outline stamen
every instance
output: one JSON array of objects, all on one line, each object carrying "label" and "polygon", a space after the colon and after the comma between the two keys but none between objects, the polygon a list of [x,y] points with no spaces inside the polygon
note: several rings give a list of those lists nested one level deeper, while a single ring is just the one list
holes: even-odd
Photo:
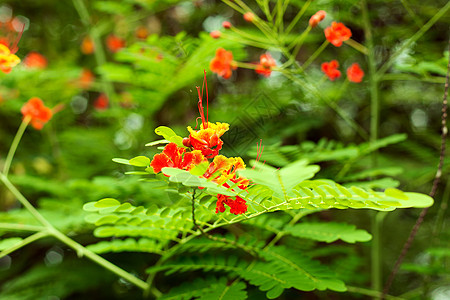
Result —
[{"label": "stamen", "polygon": [[25,27],[25,23],[24,22],[21,30],[20,30],[16,39],[15,40],[14,44],[10,49],[11,53],[14,54],[18,51],[18,47],[17,47],[20,40],[24,31]]}]

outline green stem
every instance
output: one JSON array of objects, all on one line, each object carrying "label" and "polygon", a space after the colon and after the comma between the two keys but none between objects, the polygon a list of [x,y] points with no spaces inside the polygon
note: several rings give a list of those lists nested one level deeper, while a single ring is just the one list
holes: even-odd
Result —
[{"label": "green stem", "polygon": [[53,228],[49,230],[52,235],[59,240],[76,251],[79,257],[85,256],[94,262],[115,274],[135,285],[143,290],[147,290],[148,286],[146,282],[136,277],[113,264],[102,257],[85,248],[85,247],[71,239],[59,231]]},{"label": "green stem", "polygon": [[0,223],[0,229],[6,230],[19,231],[28,231],[37,232],[42,231],[46,228],[42,226],[27,225],[25,224],[5,223]]},{"label": "green stem", "polygon": [[24,239],[15,245],[10,248],[0,252],[0,259],[9,254],[31,243],[49,235],[50,234],[46,231],[40,231],[42,232],[38,232]]},{"label": "green stem", "polygon": [[[377,299],[381,299],[382,295],[382,293],[377,291],[363,288],[358,287],[350,286],[347,285],[347,291],[351,293],[361,294],[362,295],[371,296]],[[405,298],[390,296],[392,295],[386,295],[384,296],[386,300],[405,300]]]},{"label": "green stem", "polygon": [[11,164],[16,151],[22,137],[28,125],[31,120],[31,116],[26,116],[22,121],[22,122],[14,138],[11,146],[7,155],[5,163],[3,170],[3,174],[8,175]]},{"label": "green stem", "polygon": [[365,55],[368,55],[368,49],[366,47],[352,39],[348,39],[350,40],[345,41],[345,43],[353,48],[358,51]]},{"label": "green stem", "polygon": [[448,202],[450,195],[450,180],[449,178],[445,187],[440,205],[440,209],[438,210],[436,220],[432,231],[433,243],[435,245],[439,242],[439,238],[438,238],[442,230],[444,223],[445,217],[444,219],[448,206]]},{"label": "green stem", "polygon": [[5,185],[19,201],[41,224],[48,228],[51,228],[52,226],[29,202],[17,189],[9,180],[3,173],[0,173],[0,179]]},{"label": "green stem", "polygon": [[322,44],[308,59],[305,63],[301,66],[304,71],[319,55],[320,55],[327,46],[328,46],[329,42],[328,40],[325,40]]},{"label": "green stem", "polygon": [[285,31],[286,36],[293,28],[294,28],[297,23],[301,18],[305,12],[307,8],[308,8],[312,1],[313,0],[308,0],[302,7],[301,9],[288,26]]},{"label": "green stem", "polygon": [[415,42],[437,22],[441,17],[445,15],[450,8],[450,0],[446,5],[437,12],[433,17],[410,38],[392,55],[391,55],[389,59],[378,71],[376,75],[379,77],[383,75],[390,67],[395,61],[398,56],[403,53],[403,51],[409,47]]},{"label": "green stem", "polygon": [[[105,51],[102,44],[98,30],[95,26],[90,32],[90,36],[94,45],[94,53],[97,65],[98,66],[103,66],[106,62],[106,58]],[[84,26],[88,28],[91,27],[90,15],[85,4],[83,0],[73,0],[74,7],[77,11]],[[113,101],[114,88],[110,81],[108,80],[102,75],[101,80],[104,92],[107,96],[111,104],[113,104],[112,99]]]},{"label": "green stem", "polygon": [[371,257],[371,269],[372,285],[372,289],[381,292],[383,283],[382,278],[382,229],[383,221],[387,213],[385,212],[372,212],[371,223],[372,232],[373,240],[372,238]]}]

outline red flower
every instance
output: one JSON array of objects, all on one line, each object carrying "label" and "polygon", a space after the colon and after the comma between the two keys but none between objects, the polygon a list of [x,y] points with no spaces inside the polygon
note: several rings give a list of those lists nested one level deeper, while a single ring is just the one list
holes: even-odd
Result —
[{"label": "red flower", "polygon": [[317,12],[310,18],[309,23],[309,25],[313,28],[317,26],[319,22],[320,22],[325,18],[326,14],[326,12],[322,10],[321,10]]},{"label": "red flower", "polygon": [[210,64],[210,68],[212,72],[216,73],[226,79],[230,78],[232,74],[232,70],[234,70],[237,68],[236,64],[233,60],[233,56],[231,51],[227,51],[222,48],[220,48],[216,50],[216,55],[213,59]]},{"label": "red flower", "polygon": [[42,100],[36,97],[32,97],[21,109],[21,113],[23,114],[24,118],[29,117],[32,127],[38,130],[41,130],[45,124],[51,119],[53,113],[51,109],[45,106]]},{"label": "red flower", "polygon": [[232,197],[220,194],[219,193],[218,198],[216,205],[216,213],[222,212],[221,213],[225,212],[226,208],[225,208],[224,204],[228,205],[230,208],[230,213],[237,215],[240,214],[246,213],[248,207],[245,200],[236,195],[235,199],[232,198]]},{"label": "red flower", "polygon": [[196,165],[197,165],[205,160],[205,158],[200,151],[194,150],[195,151],[185,153],[186,149],[179,147],[174,143],[170,143],[166,145],[162,153],[156,154],[150,164],[156,174],[162,171],[160,170],[165,167],[169,167],[187,170],[189,170]]},{"label": "red flower", "polygon": [[254,20],[255,16],[252,12],[247,12],[245,13],[244,13],[243,17],[245,21],[250,22],[252,22]]},{"label": "red flower", "polygon": [[98,110],[105,110],[107,109],[109,105],[109,101],[108,97],[104,94],[102,94],[104,93],[100,94],[94,102],[94,108]]},{"label": "red flower", "polygon": [[333,60],[329,62],[322,63],[321,67],[322,71],[326,74],[331,81],[333,81],[337,78],[340,78],[341,74],[341,72],[337,69],[339,66],[339,64],[337,60]]},{"label": "red flower", "polygon": [[185,142],[185,146],[191,147],[195,150],[200,150],[203,155],[208,158],[212,158],[216,156],[221,149],[224,142],[220,138],[229,128],[229,124],[217,122],[218,123],[209,123],[209,121],[206,129],[202,123],[200,129],[201,130],[193,130],[189,125],[188,130],[190,133],[189,140]]},{"label": "red flower", "polygon": [[44,56],[37,52],[30,52],[24,59],[24,63],[26,67],[31,68],[44,69],[46,68],[48,64],[47,60]]},{"label": "red flower", "polygon": [[346,73],[347,73],[348,80],[352,82],[359,83],[361,82],[364,76],[364,72],[363,71],[360,67],[358,63],[354,63],[347,69]]},{"label": "red flower", "polygon": [[87,36],[82,40],[82,42],[80,46],[81,52],[86,55],[88,55],[94,53],[95,49],[94,44],[91,38]]},{"label": "red flower", "polygon": [[91,71],[87,69],[83,69],[83,70],[79,79],[79,84],[82,89],[86,89],[90,88],[91,85],[94,80],[95,76],[94,75]]},{"label": "red flower", "polygon": [[276,66],[276,63],[269,53],[265,53],[267,54],[262,54],[260,57],[260,61],[255,70],[257,73],[262,75],[266,77],[268,77],[270,76],[272,71],[272,67]]},{"label": "red flower", "polygon": [[122,48],[125,47],[126,43],[125,40],[122,39],[112,34],[110,34],[107,38],[106,43],[109,50],[114,53],[118,51]]},{"label": "red flower", "polygon": [[216,39],[220,38],[221,34],[221,32],[216,30],[217,31],[212,31],[210,34],[211,37],[215,39]]},{"label": "red flower", "polygon": [[138,39],[146,39],[148,37],[149,33],[148,29],[144,26],[140,26],[136,29],[135,34]]},{"label": "red flower", "polygon": [[222,27],[226,29],[228,29],[232,27],[232,25],[229,21],[225,21],[222,23]]},{"label": "red flower", "polygon": [[349,40],[352,35],[351,30],[348,28],[342,23],[332,22],[331,26],[326,28],[324,32],[325,32],[326,39],[336,47],[340,47],[342,44],[342,42]]}]

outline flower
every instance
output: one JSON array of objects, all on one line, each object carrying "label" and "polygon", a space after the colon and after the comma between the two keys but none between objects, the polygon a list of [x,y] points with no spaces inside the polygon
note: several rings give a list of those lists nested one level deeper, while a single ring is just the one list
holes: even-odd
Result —
[{"label": "flower", "polygon": [[226,79],[230,78],[232,74],[232,70],[235,70],[237,67],[236,63],[233,60],[233,55],[231,51],[227,51],[223,48],[218,48],[216,52],[216,56],[213,59],[210,64],[210,68],[212,72],[216,73]]},{"label": "flower", "polygon": [[125,47],[126,43],[125,40],[122,39],[118,37],[113,34],[111,34],[107,37],[106,42],[107,46],[109,50],[113,53],[117,52],[118,51],[122,48]]},{"label": "flower", "polygon": [[225,21],[222,23],[222,27],[226,29],[228,29],[232,27],[232,25],[229,21]]},{"label": "flower", "polygon": [[165,147],[162,153],[156,154],[151,161],[150,165],[155,173],[161,172],[162,168],[167,167],[189,170],[196,165],[200,164],[201,162],[205,161],[205,158],[200,151],[196,150],[189,152],[185,153],[186,149],[178,146],[174,143],[168,143]]},{"label": "flower", "polygon": [[337,78],[340,78],[341,74],[341,72],[337,69],[339,66],[339,64],[337,60],[333,60],[331,61],[322,63],[321,68],[323,72],[327,75],[330,80],[333,81]]},{"label": "flower", "polygon": [[213,31],[210,33],[210,35],[211,37],[215,39],[216,39],[220,38],[221,34],[221,32],[217,30]]},{"label": "flower", "polygon": [[221,149],[224,142],[220,138],[229,128],[229,124],[217,122],[216,124],[207,122],[205,127],[202,123],[200,126],[200,130],[193,130],[189,125],[187,129],[190,133],[189,140],[184,144],[196,150],[200,150],[203,155],[208,158],[212,158],[216,156]]},{"label": "flower", "polygon": [[138,39],[146,39],[148,37],[149,33],[148,29],[144,26],[140,26],[136,29],[135,34]]},{"label": "flower", "polygon": [[87,37],[84,37],[80,46],[80,49],[83,54],[88,55],[94,53],[95,49],[94,44],[92,40],[89,36],[85,36]]},{"label": "flower", "polygon": [[309,21],[309,25],[313,28],[317,26],[319,22],[320,22],[325,18],[326,14],[326,12],[322,10],[320,10],[314,14],[310,19]]},{"label": "flower", "polygon": [[237,215],[240,214],[246,213],[248,207],[245,200],[238,196],[235,196],[235,197],[234,201],[232,197],[220,194],[219,193],[218,198],[216,205],[216,213],[222,212],[221,213],[225,212],[226,208],[225,208],[224,204],[228,205],[230,208],[230,213]]},{"label": "flower", "polygon": [[360,67],[358,63],[354,63],[346,70],[348,80],[355,83],[360,83],[362,80],[364,76],[364,72],[363,71]]},{"label": "flower", "polygon": [[51,109],[45,106],[43,102],[40,98],[33,97],[21,108],[21,112],[25,118],[30,118],[31,125],[37,130],[41,130],[45,124],[51,119],[53,114]]},{"label": "flower", "polygon": [[326,39],[332,44],[337,47],[340,47],[342,44],[342,42],[349,40],[352,35],[351,30],[348,28],[342,23],[332,22],[331,26],[326,28],[324,32],[325,34]]},{"label": "flower", "polygon": [[47,59],[44,56],[37,52],[30,52],[24,59],[23,63],[24,61],[25,66],[29,68],[44,69],[47,67],[48,63]]},{"label": "flower", "polygon": [[104,93],[100,94],[94,102],[94,108],[98,110],[105,110],[107,109],[109,105],[109,101],[108,97],[104,94],[102,94]]},{"label": "flower", "polygon": [[79,84],[82,89],[86,89],[90,88],[91,85],[94,80],[95,76],[94,75],[91,71],[87,69],[83,69],[80,76],[79,80]]},{"label": "flower", "polygon": [[0,70],[5,73],[10,73],[13,67],[15,67],[18,63],[19,65],[20,60],[15,54],[11,53],[10,49],[6,46],[4,44],[0,44]]},{"label": "flower", "polygon": [[276,63],[269,53],[265,53],[267,54],[262,54],[260,57],[260,61],[255,70],[257,73],[262,75],[266,77],[268,77],[270,76],[272,71],[272,67],[276,66]]},{"label": "flower", "polygon": [[250,22],[252,22],[254,20],[255,16],[252,12],[247,12],[245,13],[244,13],[243,17],[245,21]]}]

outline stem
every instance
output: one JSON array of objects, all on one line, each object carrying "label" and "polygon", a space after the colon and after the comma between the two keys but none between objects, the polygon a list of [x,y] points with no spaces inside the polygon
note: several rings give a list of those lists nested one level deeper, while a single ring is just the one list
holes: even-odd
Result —
[{"label": "stem", "polygon": [[41,224],[48,228],[49,228],[53,227],[30,203],[17,189],[9,180],[3,173],[0,173],[0,179],[5,185],[19,201]]},{"label": "stem", "polygon": [[22,137],[27,127],[27,126],[31,120],[31,116],[26,116],[22,121],[22,122],[14,138],[11,146],[7,155],[5,163],[3,170],[3,174],[6,176],[8,175],[11,164],[16,151]]},{"label": "stem", "polygon": [[373,237],[371,251],[371,263],[372,261],[371,269],[372,285],[372,289],[381,292],[382,286],[382,229],[383,221],[386,215],[386,212],[374,212],[371,219],[372,223],[371,225],[372,229],[372,235]]},{"label": "stem", "polygon": [[445,15],[450,8],[450,0],[446,5],[437,12],[433,17],[410,38],[392,55],[391,55],[389,59],[378,71],[376,75],[379,77],[383,75],[389,68],[393,64],[395,60],[401,53],[415,42],[438,21],[441,17]]},{"label": "stem", "polygon": [[311,4],[312,0],[308,0],[302,7],[302,8],[294,18],[290,24],[288,26],[285,31],[286,36],[294,27],[303,15],[306,10],[309,6]]},{"label": "stem", "polygon": [[[364,295],[371,296],[377,299],[379,299],[382,297],[382,293],[377,291],[372,290],[358,287],[350,286],[347,285],[347,291],[351,293],[355,293]],[[390,296],[392,295],[384,295],[385,299],[390,300],[404,300],[405,298]]]},{"label": "stem", "polygon": [[37,232],[42,231],[46,228],[42,226],[36,226],[23,224],[5,223],[0,223],[0,229],[10,230],[17,231],[28,231]]},{"label": "stem", "polygon": [[53,236],[62,242],[76,251],[79,257],[85,256],[99,265],[135,285],[143,290],[147,290],[148,286],[146,282],[136,277],[113,264],[102,257],[85,248],[85,247],[71,239],[59,231],[53,228],[49,231]]},{"label": "stem", "polygon": [[9,254],[33,242],[49,235],[50,234],[46,231],[40,231],[24,239],[15,245],[10,248],[0,252],[0,259]]},{"label": "stem", "polygon": [[353,48],[358,51],[365,55],[368,55],[369,52],[367,48],[363,45],[359,43],[352,39],[348,39],[350,40],[345,41],[345,43]]},{"label": "stem", "polygon": [[301,66],[304,71],[318,56],[319,56],[324,49],[328,46],[329,42],[328,40],[325,40],[322,44],[309,58],[305,63]]}]

